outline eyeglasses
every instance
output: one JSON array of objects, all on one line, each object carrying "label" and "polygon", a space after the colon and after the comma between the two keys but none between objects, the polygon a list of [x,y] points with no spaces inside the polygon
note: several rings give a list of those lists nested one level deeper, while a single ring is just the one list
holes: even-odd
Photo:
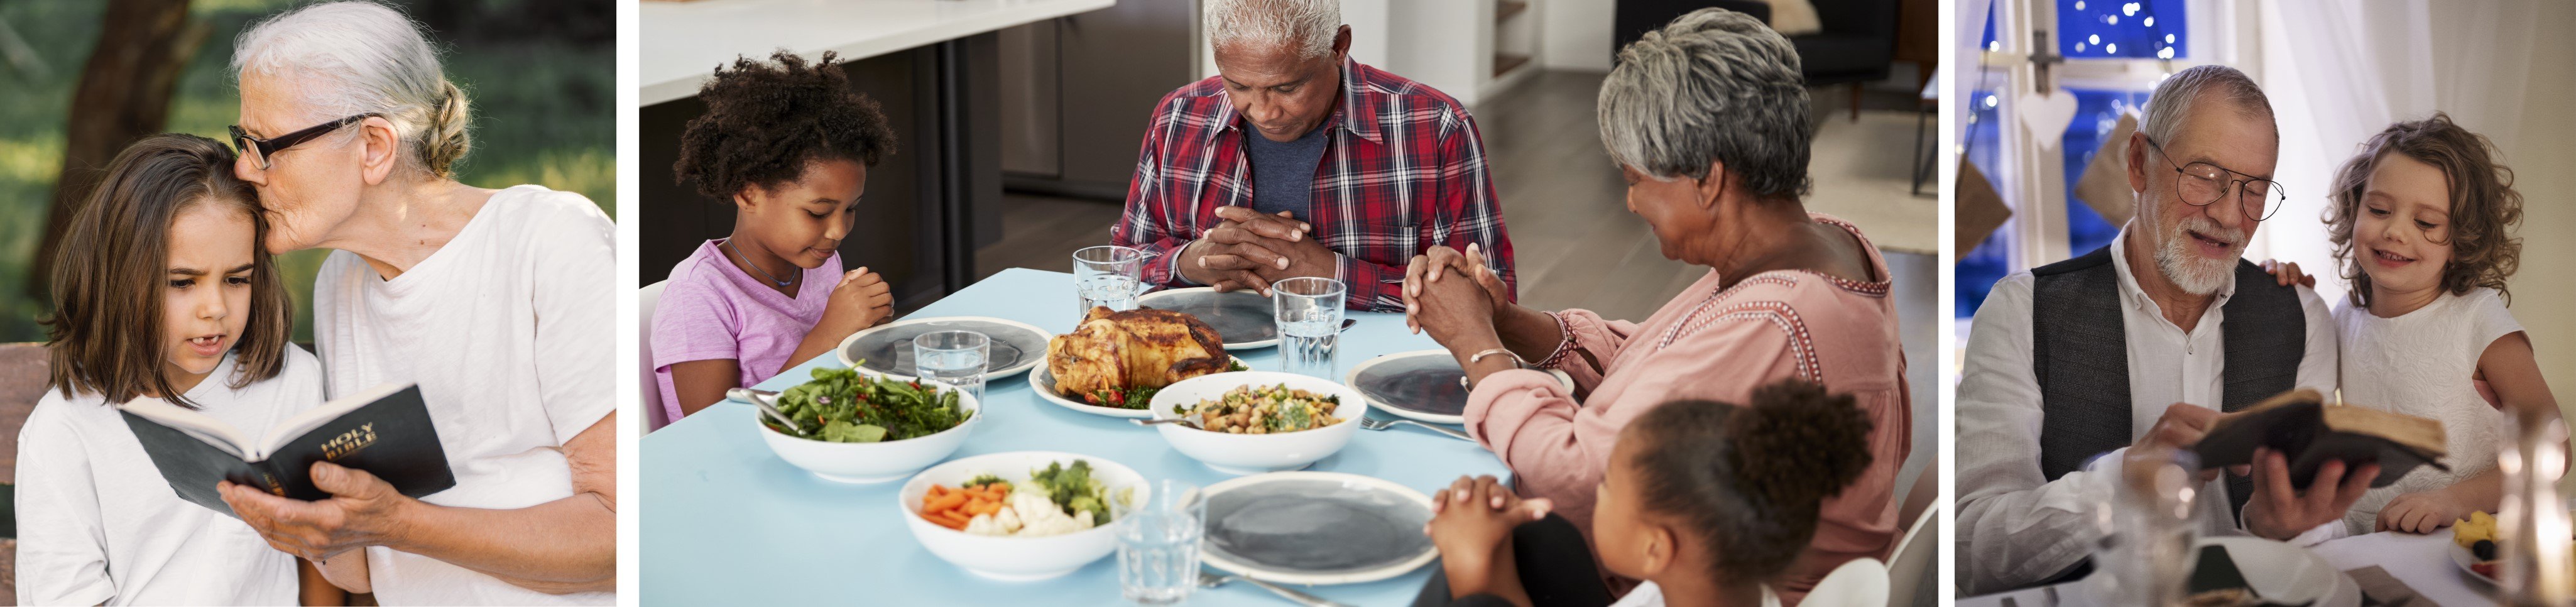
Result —
[{"label": "eyeglasses", "polygon": [[[2206,206],[2225,198],[2232,190],[2236,192],[2242,211],[2249,220],[2261,221],[2278,211],[2286,200],[2286,194],[2277,182],[2230,170],[2208,162],[2197,161],[2175,167],[2178,193],[2183,201],[2194,206]],[[2169,165],[2173,164],[2172,159],[2153,138],[2145,138],[2157,154],[2165,157]]]},{"label": "eyeglasses", "polygon": [[238,125],[229,126],[231,135],[240,149],[241,155],[253,161],[260,170],[267,170],[270,166],[270,156],[284,150],[379,114],[365,113],[346,117],[268,139],[261,139],[252,136]]}]

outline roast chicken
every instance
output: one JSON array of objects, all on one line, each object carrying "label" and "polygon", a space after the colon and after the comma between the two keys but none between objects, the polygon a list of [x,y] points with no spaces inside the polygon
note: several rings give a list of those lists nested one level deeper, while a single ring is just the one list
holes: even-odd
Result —
[{"label": "roast chicken", "polygon": [[1224,371],[1230,362],[1214,329],[1190,314],[1166,310],[1144,309],[1114,312],[1105,307],[1093,307],[1073,332],[1051,338],[1046,362],[1060,394],[1077,397],[1098,391],[1134,388],[1160,388],[1185,379]]}]

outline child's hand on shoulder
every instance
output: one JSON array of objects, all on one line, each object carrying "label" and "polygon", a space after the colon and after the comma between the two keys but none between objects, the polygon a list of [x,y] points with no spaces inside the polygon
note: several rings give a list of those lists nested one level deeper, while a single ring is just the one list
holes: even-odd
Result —
[{"label": "child's hand on shoulder", "polygon": [[845,273],[831,293],[818,328],[829,328],[835,333],[843,335],[882,324],[890,320],[893,315],[890,286],[881,276],[864,267]]},{"label": "child's hand on shoulder", "polygon": [[2294,283],[2303,286],[2314,288],[2316,281],[2316,277],[2303,273],[2296,262],[2284,262],[2268,259],[2258,265],[2267,273],[2271,274],[2275,279],[2278,286],[2289,286]]}]

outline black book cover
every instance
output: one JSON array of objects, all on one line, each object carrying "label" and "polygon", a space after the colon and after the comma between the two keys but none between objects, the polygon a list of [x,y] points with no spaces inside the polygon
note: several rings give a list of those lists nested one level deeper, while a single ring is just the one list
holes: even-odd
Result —
[{"label": "black book cover", "polygon": [[2219,418],[2194,448],[2204,469],[2253,463],[2253,451],[2261,446],[2285,453],[2293,488],[2306,489],[2326,462],[2340,460],[2353,467],[2377,462],[2382,472],[2369,484],[2374,488],[2389,486],[2420,465],[2449,470],[2440,460],[2444,455],[2444,431],[2439,421],[2350,405],[2327,405],[2315,390],[2297,389]]},{"label": "black book cover", "polygon": [[[228,480],[276,495],[307,501],[326,499],[331,496],[313,485],[308,472],[314,462],[323,461],[371,473],[407,496],[420,498],[456,485],[434,423],[416,386],[408,386],[331,416],[288,438],[269,437],[275,444],[262,452],[256,445],[232,445],[233,451],[214,443],[224,440],[180,428],[185,421],[160,421],[129,409],[120,412],[146,452],[179,497],[238,518],[216,492],[217,481]],[[323,405],[323,410],[350,405],[337,402]],[[290,428],[307,419],[300,416],[287,422]],[[254,454],[247,458],[234,452]]]}]

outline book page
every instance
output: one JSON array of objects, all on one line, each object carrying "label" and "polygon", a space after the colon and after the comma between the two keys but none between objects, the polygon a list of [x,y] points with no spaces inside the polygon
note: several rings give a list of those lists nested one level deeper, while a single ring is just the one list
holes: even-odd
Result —
[{"label": "book page", "polygon": [[250,443],[239,430],[222,421],[201,412],[178,406],[159,399],[139,398],[118,406],[122,410],[162,425],[181,431],[248,461],[258,461],[257,453],[264,453],[264,450],[254,451]]}]

